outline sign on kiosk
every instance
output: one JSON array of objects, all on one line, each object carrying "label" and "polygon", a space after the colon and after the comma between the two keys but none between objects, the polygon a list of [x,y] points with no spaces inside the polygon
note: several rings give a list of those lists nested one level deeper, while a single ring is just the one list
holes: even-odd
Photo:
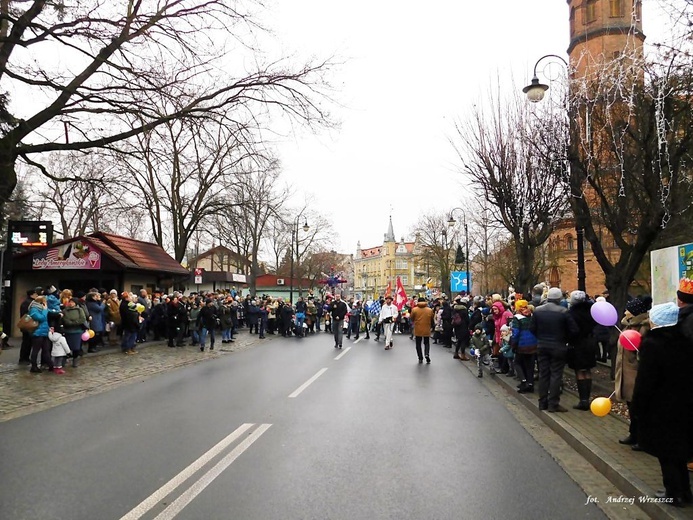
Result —
[{"label": "sign on kiosk", "polygon": [[78,269],[82,269],[97,270],[101,268],[101,252],[90,244],[78,240],[61,246],[48,249],[35,253],[32,258],[32,269],[37,270]]}]

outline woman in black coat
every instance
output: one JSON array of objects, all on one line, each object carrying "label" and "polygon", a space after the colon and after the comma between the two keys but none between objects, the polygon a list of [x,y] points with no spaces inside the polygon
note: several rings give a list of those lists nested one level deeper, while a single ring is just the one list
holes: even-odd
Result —
[{"label": "woman in black coat", "polygon": [[570,305],[569,312],[578,326],[578,334],[570,338],[569,343],[571,347],[568,354],[568,366],[575,371],[579,397],[579,403],[572,408],[585,411],[590,409],[590,398],[592,386],[592,380],[591,369],[596,366],[597,342],[594,333],[597,324],[591,315],[591,307],[593,303],[587,299],[585,292],[577,290],[570,293]]},{"label": "woman in black coat", "polygon": [[669,498],[668,503],[677,506],[693,502],[687,463],[693,455],[693,392],[690,381],[690,375],[693,371],[693,346],[686,340],[677,324],[678,308],[673,302],[654,306],[650,311],[651,329],[642,341],[639,354],[639,367],[633,395],[632,409],[639,422],[638,444],[646,451],[659,459],[665,490],[659,492],[656,496]]}]

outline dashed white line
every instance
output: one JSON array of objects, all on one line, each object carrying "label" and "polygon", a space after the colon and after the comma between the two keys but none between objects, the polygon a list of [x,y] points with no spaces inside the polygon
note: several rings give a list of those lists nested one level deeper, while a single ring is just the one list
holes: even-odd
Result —
[{"label": "dashed white line", "polygon": [[338,360],[346,354],[352,347],[347,347],[346,349],[342,351],[339,355],[334,358],[336,360]]},{"label": "dashed white line", "polygon": [[253,423],[245,423],[233,432],[219,442],[190,465],[156,491],[127,514],[120,519],[122,520],[136,520],[140,518],[197,471],[254,425]]},{"label": "dashed white line", "polygon": [[287,397],[291,398],[295,398],[296,397],[327,370],[327,368],[322,368],[312,377],[292,393]]}]

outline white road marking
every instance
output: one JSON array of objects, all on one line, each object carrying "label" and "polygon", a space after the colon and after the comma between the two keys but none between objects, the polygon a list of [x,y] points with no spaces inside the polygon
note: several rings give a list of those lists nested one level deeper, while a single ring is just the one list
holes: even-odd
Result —
[{"label": "white road marking", "polygon": [[327,368],[323,368],[307,381],[291,394],[287,397],[291,398],[295,398],[296,397],[327,370]]},{"label": "white road marking", "polygon": [[253,423],[245,423],[218,443],[208,451],[142,502],[120,520],[136,520],[140,518],[197,471],[254,425]]},{"label": "white road marking", "polygon": [[340,354],[333,359],[338,360],[346,354],[352,347],[348,347],[343,351]]},{"label": "white road marking", "polygon": [[354,345],[355,344],[359,343],[362,339],[365,339],[361,337],[360,338],[354,341]]},{"label": "white road marking", "polygon": [[217,477],[226,469],[264,433],[272,424],[262,424],[247,437],[227,455],[212,468],[200,478],[186,491],[155,518],[155,520],[171,520],[178,514]]}]

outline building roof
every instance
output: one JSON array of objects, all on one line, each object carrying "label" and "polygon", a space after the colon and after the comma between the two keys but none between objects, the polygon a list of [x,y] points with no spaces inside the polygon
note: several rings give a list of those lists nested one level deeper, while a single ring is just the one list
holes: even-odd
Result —
[{"label": "building roof", "polygon": [[394,242],[396,241],[393,228],[392,219],[390,215],[388,230],[384,237],[384,242]]},{"label": "building roof", "polygon": [[192,258],[188,261],[191,266],[195,264],[195,262],[201,259],[209,257],[219,253],[223,253],[227,254],[231,257],[247,265],[251,263],[249,259],[230,249],[224,246],[220,245],[211,248],[195,257]]},{"label": "building roof", "polygon": [[361,250],[361,258],[369,258],[382,255],[381,254],[382,246],[378,246],[370,248]]},{"label": "building roof", "polygon": [[[163,271],[174,274],[189,274],[189,271],[173,258],[158,244],[141,241],[108,233],[97,232],[84,238],[88,240],[92,238],[99,240],[104,243],[124,257],[138,269],[156,271]],[[124,267],[134,267],[131,265],[127,265],[123,264]],[[114,257],[114,260],[120,263],[119,259]],[[95,241],[95,245],[100,246]]]}]

